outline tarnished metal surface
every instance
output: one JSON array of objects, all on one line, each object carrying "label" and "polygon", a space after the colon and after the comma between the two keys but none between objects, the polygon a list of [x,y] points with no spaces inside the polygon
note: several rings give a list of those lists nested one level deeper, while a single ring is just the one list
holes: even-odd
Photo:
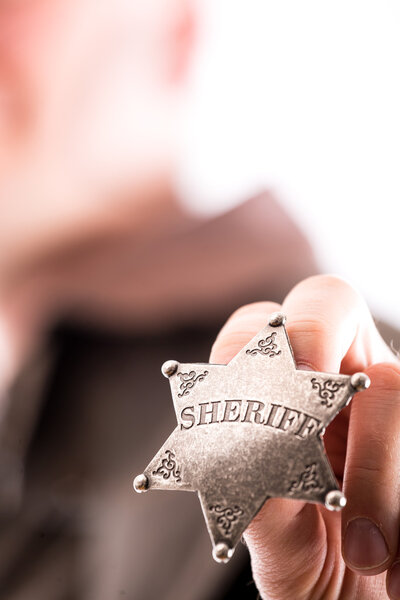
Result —
[{"label": "tarnished metal surface", "polygon": [[246,527],[269,497],[282,497],[320,503],[332,510],[340,510],[345,504],[345,499],[339,488],[323,447],[322,436],[326,427],[357,391],[369,386],[368,376],[360,373],[352,376],[297,370],[284,324],[284,316],[279,313],[271,316],[269,323],[226,365],[168,362],[162,368],[164,375],[169,378],[178,425],[144,471],[134,482],[135,491],[142,492],[152,488],[197,491],[213,545],[213,556],[217,561],[227,562]]}]

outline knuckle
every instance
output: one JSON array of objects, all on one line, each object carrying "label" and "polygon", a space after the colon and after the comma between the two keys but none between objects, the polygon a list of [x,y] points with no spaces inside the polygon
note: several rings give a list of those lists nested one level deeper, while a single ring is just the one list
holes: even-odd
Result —
[{"label": "knuckle", "polygon": [[350,482],[359,489],[364,484],[370,485],[373,481],[375,487],[379,482],[384,480],[383,470],[381,465],[376,461],[369,460],[362,463],[358,461],[347,466],[346,480],[348,484]]},{"label": "knuckle", "polygon": [[305,319],[296,319],[289,322],[287,328],[288,332],[295,355],[296,362],[300,364],[306,364],[315,370],[318,370],[317,364],[325,364],[333,350],[325,341],[327,337],[333,340],[333,336],[328,332],[329,325],[316,316]]},{"label": "knuckle", "polygon": [[337,275],[331,274],[317,274],[319,275],[314,275],[307,278],[298,284],[298,287],[302,287],[311,288],[311,290],[323,290],[335,294],[341,294],[352,295],[358,299],[361,299],[361,295],[348,281]]},{"label": "knuckle", "polygon": [[374,487],[381,482],[383,486],[392,472],[393,462],[393,458],[392,454],[397,445],[391,444],[391,440],[386,434],[379,430],[374,431],[370,430],[367,436],[358,436],[357,445],[354,445],[350,451],[346,468],[346,478],[358,485],[374,482]]},{"label": "knuckle", "polygon": [[326,330],[326,324],[317,315],[311,317],[299,319],[300,318],[293,319],[289,322],[287,328],[291,336],[298,336],[302,338],[309,337],[313,340],[321,335]]}]

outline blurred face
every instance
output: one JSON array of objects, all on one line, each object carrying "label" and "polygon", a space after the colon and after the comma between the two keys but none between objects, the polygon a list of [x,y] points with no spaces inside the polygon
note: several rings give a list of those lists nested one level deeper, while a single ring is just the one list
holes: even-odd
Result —
[{"label": "blurred face", "polygon": [[134,228],[151,219],[162,210],[159,200],[169,185],[173,170],[179,102],[191,33],[189,13],[183,0],[11,0],[1,2],[0,12],[0,272],[38,256],[130,224]]}]

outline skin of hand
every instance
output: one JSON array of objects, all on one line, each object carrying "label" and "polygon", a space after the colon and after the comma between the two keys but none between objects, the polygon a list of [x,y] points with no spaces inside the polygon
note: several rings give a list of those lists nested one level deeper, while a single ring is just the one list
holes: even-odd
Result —
[{"label": "skin of hand", "polygon": [[337,277],[329,275],[319,275],[307,279],[296,285],[280,305],[270,302],[260,302],[242,307],[233,314],[221,330],[212,349],[210,361],[214,363],[226,363],[264,326],[270,313],[280,310],[287,315],[287,329],[298,368],[319,371],[349,374],[359,371],[367,372],[371,380],[370,388],[353,398],[349,406],[342,410],[327,429],[324,441],[329,460],[347,498],[347,504],[341,513],[333,513],[321,506],[293,500],[274,498],[266,502],[246,531],[245,538],[250,554],[254,580],[264,600],[378,600],[400,598],[400,561],[399,538],[400,494],[400,362],[381,338],[364,299],[348,283]]}]

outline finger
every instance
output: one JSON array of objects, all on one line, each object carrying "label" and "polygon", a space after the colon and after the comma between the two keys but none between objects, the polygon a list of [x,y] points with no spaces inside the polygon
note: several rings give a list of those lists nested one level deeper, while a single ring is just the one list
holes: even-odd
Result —
[{"label": "finger", "polygon": [[225,364],[229,362],[268,322],[269,315],[280,310],[280,305],[274,302],[269,302],[258,302],[243,306],[236,310],[227,321],[220,331],[211,350],[210,357],[210,362]]},{"label": "finger", "polygon": [[400,366],[389,363],[375,364],[367,370],[371,383],[370,388],[353,399],[349,428],[344,484],[347,505],[342,514],[343,556],[349,567],[365,575],[374,575],[386,570],[396,553],[398,540],[399,514],[400,462]]},{"label": "finger", "polygon": [[362,296],[345,281],[332,275],[317,275],[309,278],[296,285],[283,302],[282,310],[287,316],[287,328],[298,367],[305,367],[316,371],[337,372],[341,371],[351,373],[362,370],[373,363],[386,361],[397,362],[396,358],[387,346],[377,330],[369,310]]},{"label": "finger", "polygon": [[[282,310],[287,314],[287,329],[298,367],[317,371],[351,373],[365,370],[368,366],[378,362],[391,362],[398,365],[398,360],[385,343],[378,331],[365,301],[360,294],[345,281],[332,275],[319,275],[308,278],[295,286],[283,302]],[[334,471],[339,481],[343,479],[348,422],[351,409],[351,405],[339,413],[332,425],[327,428],[324,438],[324,444]]]}]

